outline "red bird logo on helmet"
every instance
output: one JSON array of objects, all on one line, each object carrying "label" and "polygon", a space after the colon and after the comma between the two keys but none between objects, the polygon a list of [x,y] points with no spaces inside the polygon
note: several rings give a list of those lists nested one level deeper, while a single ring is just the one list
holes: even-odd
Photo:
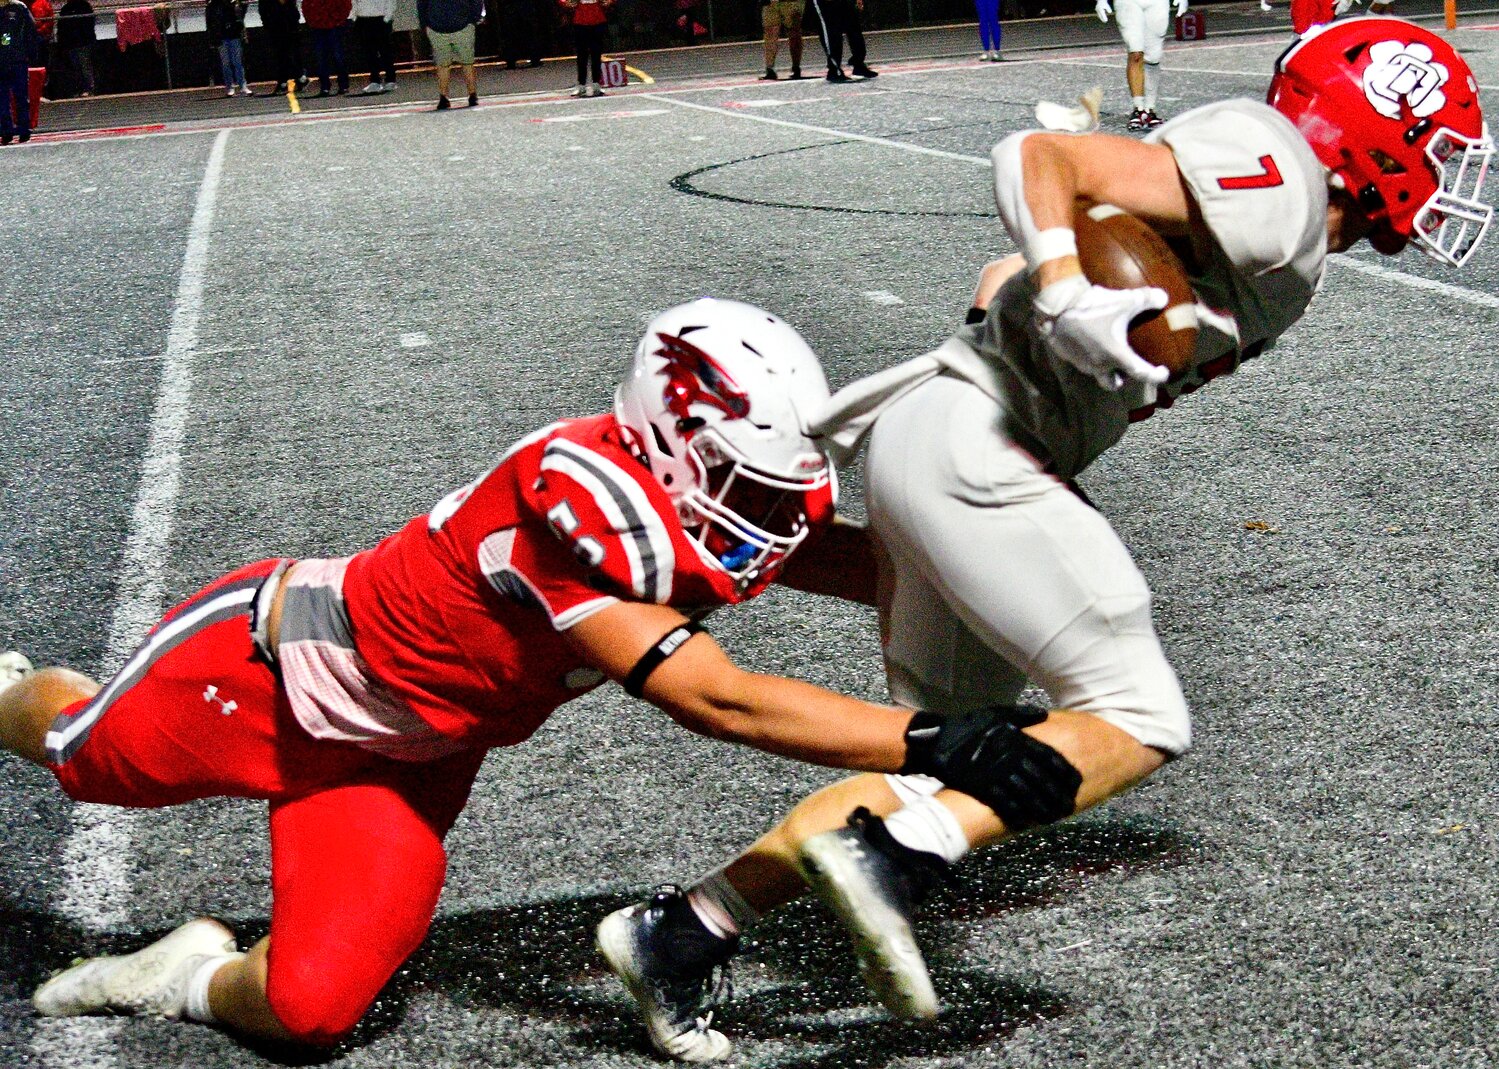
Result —
[{"label": "red bird logo on helmet", "polygon": [[658,332],[660,347],[656,353],[665,359],[664,371],[667,377],[664,399],[667,408],[680,420],[689,419],[691,405],[695,403],[707,404],[734,419],[746,417],[751,409],[748,396],[710,355],[681,337]]}]

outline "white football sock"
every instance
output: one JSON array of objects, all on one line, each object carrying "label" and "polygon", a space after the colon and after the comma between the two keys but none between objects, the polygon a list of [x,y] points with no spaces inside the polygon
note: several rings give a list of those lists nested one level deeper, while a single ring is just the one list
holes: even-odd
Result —
[{"label": "white football sock", "polygon": [[1144,68],[1145,102],[1144,106],[1146,110],[1154,110],[1157,101],[1160,67],[1159,63],[1152,63],[1146,62]]},{"label": "white football sock", "polygon": [[723,870],[719,869],[698,881],[688,892],[688,900],[694,912],[709,931],[723,939],[731,939],[759,919],[759,914],[729,881]]},{"label": "white football sock", "polygon": [[952,812],[934,797],[926,796],[909,803],[885,820],[886,828],[897,841],[909,848],[939,855],[949,863],[955,863],[969,852],[970,846],[961,826]]},{"label": "white football sock", "polygon": [[186,997],[185,1012],[188,1019],[207,1024],[217,1024],[218,1020],[211,1010],[209,999],[209,988],[212,979],[219,969],[229,962],[245,957],[244,953],[231,954],[208,957],[195,969],[189,981]]},{"label": "white football sock", "polygon": [[1132,96],[1132,105],[1135,110],[1145,110],[1145,96]]}]

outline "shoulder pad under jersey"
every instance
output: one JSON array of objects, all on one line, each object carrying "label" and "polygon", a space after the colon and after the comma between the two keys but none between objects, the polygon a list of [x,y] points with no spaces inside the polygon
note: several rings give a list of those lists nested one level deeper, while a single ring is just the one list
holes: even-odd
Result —
[{"label": "shoulder pad under jersey", "polygon": [[1146,137],[1169,146],[1213,236],[1239,270],[1252,276],[1292,266],[1310,271],[1313,262],[1320,277],[1321,251],[1325,246],[1327,190],[1323,168],[1310,147],[1289,120],[1263,102],[1239,99],[1215,102],[1183,113]]},{"label": "shoulder pad under jersey", "polygon": [[543,446],[538,477],[528,496],[537,513],[601,586],[630,599],[666,604],[671,601],[679,551],[677,538],[681,531],[670,499],[647,469],[619,443],[603,432],[613,426],[612,416],[562,424]]}]

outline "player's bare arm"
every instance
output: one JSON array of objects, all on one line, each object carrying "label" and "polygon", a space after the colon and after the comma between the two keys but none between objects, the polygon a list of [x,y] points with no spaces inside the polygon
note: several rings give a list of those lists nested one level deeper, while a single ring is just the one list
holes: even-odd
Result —
[{"label": "player's bare arm", "polygon": [[[736,667],[709,634],[698,633],[686,638],[651,671],[640,687],[641,695],[691,731],[813,763],[872,771],[895,771],[906,761],[905,731],[912,717],[909,711],[869,704],[795,680],[747,672]],[[589,617],[568,631],[567,642],[581,657],[612,678],[623,683],[660,642],[689,621],[670,607],[622,602]]]},{"label": "player's bare arm", "polygon": [[[1170,148],[1103,133],[1080,135],[1037,132],[1023,138],[1019,145],[1025,201],[1038,232],[1054,228],[1070,229],[1078,199],[1112,204],[1147,222],[1165,235],[1185,234],[1192,218],[1191,199]],[[1073,253],[1034,263],[1039,287],[1082,272],[1078,258]]]}]

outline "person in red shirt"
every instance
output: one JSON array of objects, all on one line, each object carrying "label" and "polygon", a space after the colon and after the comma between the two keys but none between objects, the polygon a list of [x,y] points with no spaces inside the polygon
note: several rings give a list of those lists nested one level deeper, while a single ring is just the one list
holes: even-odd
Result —
[{"label": "person in red shirt", "polygon": [[50,0],[30,0],[28,5],[34,20],[39,41],[37,65],[50,71],[51,52],[56,33],[56,19],[54,6]]},{"label": "person in red shirt", "polygon": [[760,594],[808,537],[821,536],[837,551],[833,469],[805,426],[829,395],[817,359],[791,326],[750,305],[704,299],[664,312],[647,327],[611,413],[554,422],[520,439],[492,468],[369,550],[336,560],[267,560],[229,573],[168,613],[103,687],[62,667],[34,671],[19,653],[0,654],[0,746],[50,770],[74,800],[153,808],[216,795],[268,799],[273,899],[268,937],[241,953],[231,930],[200,917],[134,954],[87,960],[47,981],[32,998],[43,1016],[125,1011],[219,1024],[247,1036],[322,1045],[344,1037],[427,933],[445,877],[444,837],[463,807],[488,748],[523,743],[559,705],[613,679],[693,731],[807,761],[859,770],[925,772],[982,793],[982,779],[942,764],[955,747],[933,750],[930,726],[907,738],[913,712],[864,703],[796,681],[738,670],[696,621],[707,612]]},{"label": "person in red shirt", "polygon": [[[317,97],[346,94],[350,85],[344,45],[347,28],[352,15],[352,0],[303,0],[302,9],[303,18],[310,28],[319,77],[320,90]],[[336,95],[332,89],[332,75],[335,71],[337,76]]]},{"label": "person in red shirt", "polygon": [[608,10],[615,0],[560,0],[562,6],[570,11],[577,53],[577,84],[571,95],[575,97],[600,97],[605,95],[602,86],[602,56],[607,32]]}]

